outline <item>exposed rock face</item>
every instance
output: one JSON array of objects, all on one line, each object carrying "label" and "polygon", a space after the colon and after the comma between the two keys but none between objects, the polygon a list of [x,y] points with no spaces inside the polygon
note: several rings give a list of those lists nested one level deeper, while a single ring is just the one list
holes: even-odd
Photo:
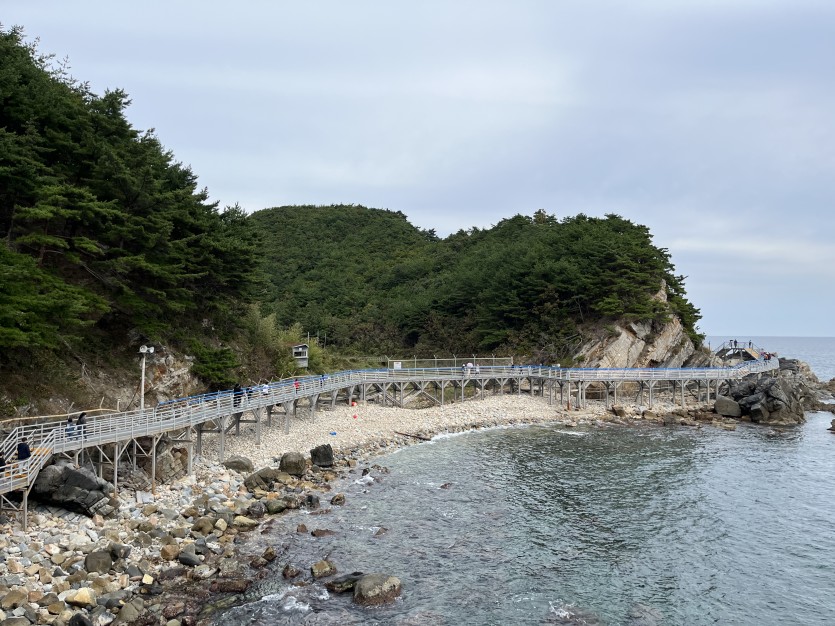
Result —
[{"label": "exposed rock face", "polygon": [[[578,356],[583,355],[581,366],[608,368],[654,367],[680,367],[690,359],[697,355],[697,351],[678,318],[674,318],[665,323],[651,322],[636,322],[612,326],[604,335],[588,341],[579,349]],[[666,303],[666,287],[662,285],[662,289],[653,298]]]},{"label": "exposed rock face", "polygon": [[[186,475],[188,468],[188,448],[178,446],[174,443],[163,440],[157,445],[156,466],[156,480],[160,482],[167,483],[171,482]],[[150,457],[142,465],[143,469],[150,475],[152,468],[152,463]]]},{"label": "exposed rock face", "polygon": [[71,511],[82,513],[91,517],[97,513],[103,516],[111,515],[117,509],[110,503],[110,495],[114,489],[113,485],[98,477],[91,471],[85,468],[76,468],[68,464],[56,464],[44,468],[40,471],[33,487],[32,496],[39,501],[56,505]]}]

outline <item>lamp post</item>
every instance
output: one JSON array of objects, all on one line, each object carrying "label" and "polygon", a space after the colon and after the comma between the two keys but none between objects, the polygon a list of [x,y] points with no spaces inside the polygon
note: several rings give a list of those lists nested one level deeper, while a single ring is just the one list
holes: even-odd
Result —
[{"label": "lamp post", "polygon": [[144,412],[144,397],[145,375],[146,356],[149,352],[151,355],[154,351],[154,347],[143,345],[139,348],[139,352],[142,354],[141,369],[141,377],[140,400],[140,410]]}]

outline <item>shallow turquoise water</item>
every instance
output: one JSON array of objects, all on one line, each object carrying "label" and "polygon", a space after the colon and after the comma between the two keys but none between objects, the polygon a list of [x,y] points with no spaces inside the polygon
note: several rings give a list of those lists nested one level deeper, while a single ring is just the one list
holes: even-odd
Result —
[{"label": "shallow turquoise water", "polygon": [[[543,426],[477,432],[410,447],[378,460],[391,471],[370,485],[359,479],[346,486],[347,504],[322,517],[299,513],[283,519],[267,542],[288,543],[295,564],[304,568],[328,552],[341,571],[383,571],[400,577],[403,583],[403,597],[392,606],[368,610],[355,607],[346,596],[329,595],[322,587],[290,588],[280,577],[281,559],[275,563],[276,576],[252,589],[245,605],[228,611],[218,624],[508,624],[835,624],[835,500],[831,495],[835,477],[835,437],[827,431],[830,414],[810,414],[807,425],[780,433],[744,424],[737,430],[612,426],[570,430]],[[311,528],[337,529],[338,535],[318,539],[289,532],[301,521]],[[381,537],[372,537],[380,526],[388,529]]]}]

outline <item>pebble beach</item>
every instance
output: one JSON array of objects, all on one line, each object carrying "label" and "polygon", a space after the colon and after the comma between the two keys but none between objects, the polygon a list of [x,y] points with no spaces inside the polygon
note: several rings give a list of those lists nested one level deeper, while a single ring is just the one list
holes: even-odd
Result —
[{"label": "pebble beach", "polygon": [[[283,475],[267,490],[243,484],[249,472],[229,469],[218,461],[218,436],[205,436],[202,457],[195,460],[193,474],[156,488],[153,495],[120,488],[116,513],[106,518],[97,515],[92,518],[42,506],[32,507],[29,529],[24,531],[17,520],[0,520],[0,626],[27,626],[34,623],[67,626],[105,625],[120,623],[190,626],[211,623],[201,612],[216,594],[237,594],[260,576],[267,576],[266,565],[279,557],[289,563],[293,555],[282,555],[280,545],[261,554],[246,554],[246,535],[286,509],[338,505],[345,500],[331,490],[348,472],[371,471],[375,456],[405,445],[419,444],[437,434],[536,423],[557,423],[570,426],[618,419],[599,402],[581,411],[571,410],[528,395],[505,395],[420,409],[402,409],[361,403],[317,411],[314,419],[303,406],[291,421],[289,434],[284,433],[284,415],[274,416],[271,427],[263,423],[259,445],[255,424],[242,422],[240,435],[226,436],[225,458],[240,456],[250,460],[254,469],[276,468],[282,455],[290,451],[307,455],[313,447],[329,443],[334,451],[334,468],[308,467],[302,476]],[[302,581],[315,564],[306,563],[284,575]]]}]

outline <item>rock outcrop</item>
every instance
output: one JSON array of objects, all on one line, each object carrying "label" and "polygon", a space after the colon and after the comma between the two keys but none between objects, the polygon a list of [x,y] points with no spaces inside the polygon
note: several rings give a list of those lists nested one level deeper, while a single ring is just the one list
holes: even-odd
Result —
[{"label": "rock outcrop", "polygon": [[803,374],[805,364],[793,359],[780,359],[780,369],[777,377],[767,374],[750,375],[738,381],[731,381],[729,388],[729,398],[717,400],[716,412],[727,416],[719,407],[730,406],[729,400],[736,403],[739,407],[741,415],[754,422],[774,426],[799,424],[805,422],[805,411],[813,408],[818,401],[814,387],[817,379],[812,380]]},{"label": "rock outcrop", "polygon": [[[644,367],[680,367],[686,363],[699,365],[708,360],[707,354],[702,357],[687,334],[680,320],[676,317],[672,317],[668,322],[638,322],[614,324],[601,331],[596,337],[585,342],[578,350],[575,359],[581,367],[619,368]],[[653,299],[666,304],[666,286],[662,287]]]},{"label": "rock outcrop", "polygon": [[95,473],[85,468],[76,468],[69,464],[54,464],[42,469],[34,484],[32,492],[34,499],[92,517],[95,513],[106,517],[116,511],[118,505],[110,501],[115,486],[97,477]]}]

